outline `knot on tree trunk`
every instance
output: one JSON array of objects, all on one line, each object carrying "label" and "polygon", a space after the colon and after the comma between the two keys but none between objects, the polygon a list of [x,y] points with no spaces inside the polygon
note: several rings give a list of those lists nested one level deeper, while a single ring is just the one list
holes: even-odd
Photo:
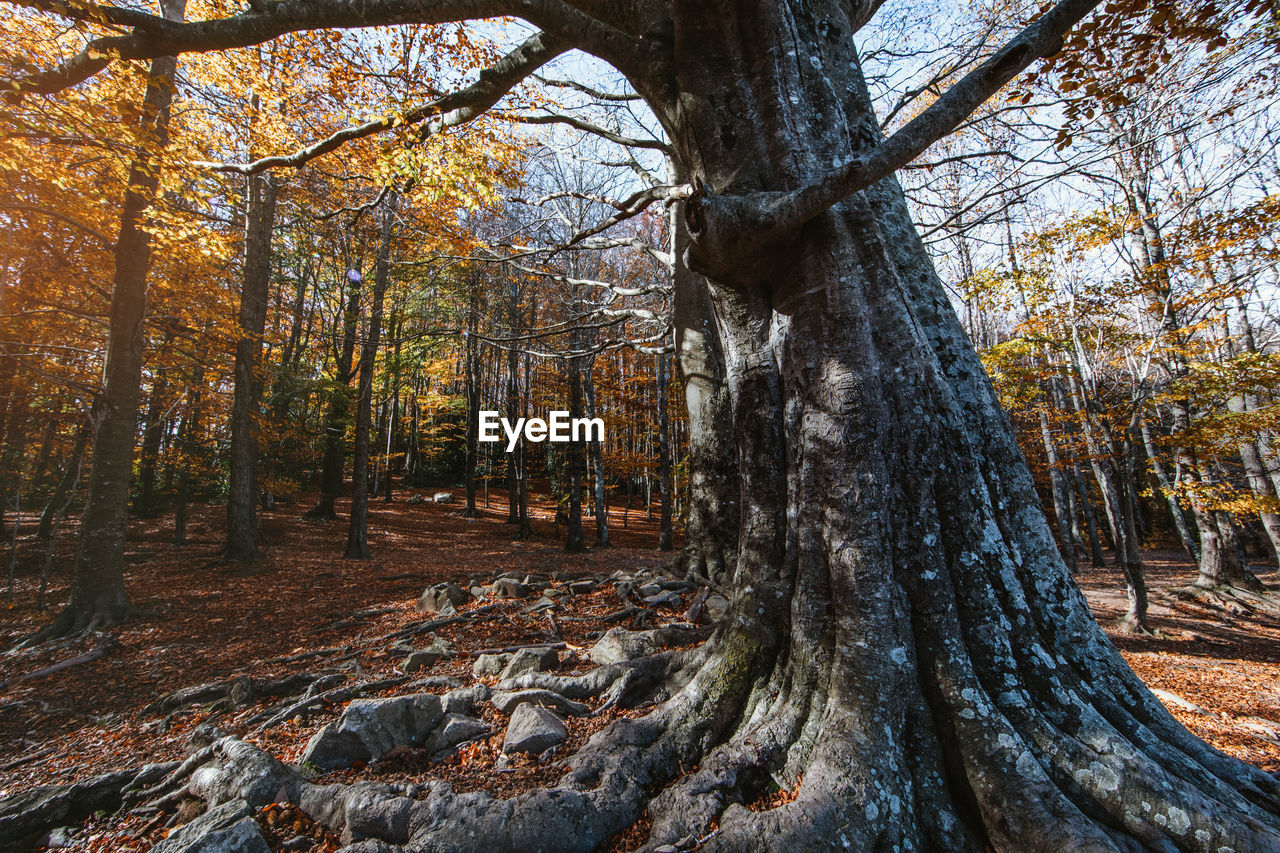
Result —
[{"label": "knot on tree trunk", "polygon": [[745,195],[720,195],[709,192],[698,180],[695,191],[685,203],[684,214],[690,240],[684,259],[689,269],[737,290],[758,290],[779,279],[778,273],[792,264],[797,256],[801,227],[790,214],[789,194],[781,192],[758,192]]}]

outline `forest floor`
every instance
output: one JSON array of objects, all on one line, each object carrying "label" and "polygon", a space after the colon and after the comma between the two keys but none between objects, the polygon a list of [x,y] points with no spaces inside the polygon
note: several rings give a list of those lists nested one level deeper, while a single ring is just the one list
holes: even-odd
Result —
[{"label": "forest floor", "polygon": [[[312,708],[256,734],[257,718],[280,698],[260,695],[159,708],[157,700],[175,690],[248,675],[256,686],[289,676],[326,672],[335,680],[388,681],[364,695],[393,695],[411,680],[399,671],[408,646],[424,646],[434,637],[452,642],[459,652],[419,675],[469,684],[477,651],[537,643],[561,643],[559,672],[576,672],[592,666],[586,651],[614,623],[621,604],[611,584],[569,595],[571,581],[659,575],[674,556],[656,551],[657,521],[640,510],[611,512],[612,547],[564,555],[548,504],[536,505],[533,541],[512,542],[504,493],[498,491],[478,519],[463,519],[457,503],[410,502],[407,489],[392,504],[371,503],[369,539],[375,558],[364,563],[342,560],[347,521],[303,522],[305,503],[280,505],[263,519],[271,545],[266,561],[252,571],[215,565],[223,521],[222,506],[193,507],[188,546],[173,546],[171,518],[132,521],[127,545],[128,588],[141,616],[114,631],[118,643],[102,658],[35,679],[23,676],[95,648],[95,638],[0,654],[0,798],[44,785],[63,784],[119,768],[184,758],[195,728],[207,723],[256,743],[285,761],[297,761],[311,735],[343,710],[340,702]],[[1125,636],[1110,629],[1125,607],[1119,570],[1083,567],[1078,578],[1096,614],[1132,667],[1190,730],[1216,747],[1272,772],[1280,771],[1280,621],[1254,615],[1203,611],[1167,593],[1194,580],[1194,567],[1180,552],[1150,551],[1147,556],[1154,636]],[[370,764],[328,774],[324,781],[446,779],[458,790],[486,789],[498,797],[555,781],[561,771],[551,759],[499,760],[503,721],[491,707],[481,717],[498,733],[437,764],[415,750],[400,750]],[[460,618],[428,634],[414,628],[433,618],[414,609],[419,595],[431,584],[486,585],[506,573],[546,577],[557,606],[527,613],[534,598],[470,601],[459,607]],[[45,550],[30,536],[19,535],[13,596],[0,611],[0,649],[9,649],[50,617],[34,607]],[[65,840],[69,849],[91,851],[146,850],[165,830],[156,819],[132,818],[125,822],[99,817]],[[288,849],[335,850],[338,841],[295,810],[277,808],[260,818],[274,847],[288,836],[307,836],[311,845]],[[56,547],[48,599],[57,607],[67,597],[74,531],[66,530]],[[566,754],[619,715],[638,711],[613,712],[568,720]],[[694,593],[653,608],[655,621],[681,621]],[[1275,590],[1278,578],[1270,570],[1261,576]],[[620,836],[614,849],[627,850],[631,839]],[[584,520],[589,542],[595,521]]]}]

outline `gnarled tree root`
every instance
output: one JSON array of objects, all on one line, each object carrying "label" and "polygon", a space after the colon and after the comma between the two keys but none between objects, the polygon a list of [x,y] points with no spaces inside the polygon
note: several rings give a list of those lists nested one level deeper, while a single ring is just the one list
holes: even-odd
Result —
[{"label": "gnarled tree root", "polygon": [[1168,589],[1166,594],[1180,603],[1192,605],[1214,613],[1224,613],[1233,617],[1267,617],[1280,620],[1280,599],[1271,593],[1232,585],[1222,585],[1206,586],[1195,584]]}]

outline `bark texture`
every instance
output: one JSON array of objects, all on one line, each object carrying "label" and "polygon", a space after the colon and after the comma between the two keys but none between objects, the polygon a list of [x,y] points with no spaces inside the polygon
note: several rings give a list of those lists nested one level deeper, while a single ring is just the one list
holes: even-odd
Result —
[{"label": "bark texture", "polygon": [[261,357],[268,302],[272,254],[272,238],[279,183],[273,175],[249,177],[246,205],[245,252],[238,319],[240,334],[236,344],[227,512],[227,538],[223,558],[228,561],[251,562],[263,557],[258,545],[258,494],[257,477],[259,450],[255,422],[258,416],[262,385]]}]

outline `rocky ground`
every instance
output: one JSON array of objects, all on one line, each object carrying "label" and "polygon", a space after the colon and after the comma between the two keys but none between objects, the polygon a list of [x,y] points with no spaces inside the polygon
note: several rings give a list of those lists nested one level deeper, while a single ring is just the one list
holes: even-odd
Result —
[{"label": "rocky ground", "polygon": [[[252,572],[213,566],[221,508],[210,507],[197,518],[189,546],[173,547],[168,520],[135,522],[130,534],[130,593],[144,614],[113,634],[7,653],[0,663],[0,849],[192,852],[217,839],[218,849],[332,851],[360,838],[361,821],[405,821],[396,804],[428,802],[447,786],[454,792],[484,791],[500,799],[557,781],[561,761],[616,718],[645,713],[628,702],[622,660],[698,644],[727,603],[720,592],[668,574],[671,556],[653,551],[657,524],[640,509],[611,516],[614,546],[568,557],[558,549],[549,507],[539,506],[533,542],[511,542],[502,495],[477,520],[462,519],[455,503],[435,503],[427,499],[372,505],[370,539],[376,558],[366,563],[340,560],[346,522],[304,523],[301,505],[283,505],[266,517],[271,557]],[[1112,636],[1132,665],[1187,727],[1219,748],[1273,771],[1280,767],[1280,623],[1255,613],[1210,611],[1170,593],[1194,574],[1177,553],[1150,553],[1155,637]],[[47,617],[33,607],[43,551],[20,537],[17,580],[9,609],[0,614],[0,647],[8,648]],[[1085,568],[1080,579],[1100,620],[1113,622],[1124,602],[1117,571]],[[50,599],[64,597],[70,543],[59,549]],[[613,850],[626,850],[645,835],[642,824],[613,840]],[[749,807],[766,808],[786,801],[787,791],[770,791]],[[51,822],[66,828],[28,833],[31,825]],[[46,674],[40,670],[72,660],[83,662]],[[205,799],[222,804],[202,813]]]}]

